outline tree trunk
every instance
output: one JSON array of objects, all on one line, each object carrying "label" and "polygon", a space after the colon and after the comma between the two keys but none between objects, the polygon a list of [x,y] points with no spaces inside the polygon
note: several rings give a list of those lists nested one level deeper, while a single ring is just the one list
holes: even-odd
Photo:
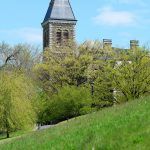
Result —
[{"label": "tree trunk", "polygon": [[11,137],[9,135],[9,130],[7,128],[6,135],[7,133],[7,138]]}]

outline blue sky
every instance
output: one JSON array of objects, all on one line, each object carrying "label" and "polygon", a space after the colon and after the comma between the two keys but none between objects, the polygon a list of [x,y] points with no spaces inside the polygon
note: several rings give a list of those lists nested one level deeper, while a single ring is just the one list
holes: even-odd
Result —
[{"label": "blue sky", "polygon": [[[86,40],[93,40],[97,39],[101,40],[104,38],[112,38],[114,46],[125,47],[129,47],[129,39],[135,39],[140,41],[141,45],[145,45],[150,42],[150,0],[70,0],[76,17],[78,21],[76,28],[76,40],[80,43]],[[25,42],[35,44],[42,45],[42,29],[40,24],[43,20],[47,10],[50,0],[24,0],[26,1],[20,0],[1,0],[0,9],[0,41],[5,41],[11,44],[13,44]]]}]

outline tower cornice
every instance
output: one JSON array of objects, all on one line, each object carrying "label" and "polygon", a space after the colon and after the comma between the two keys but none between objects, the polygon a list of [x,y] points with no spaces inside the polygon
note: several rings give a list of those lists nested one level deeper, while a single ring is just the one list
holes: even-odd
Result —
[{"label": "tower cornice", "polygon": [[65,23],[69,24],[73,24],[76,25],[77,21],[78,20],[69,20],[63,19],[65,20],[59,19],[52,19],[50,20],[45,21],[47,22],[42,22],[41,25],[43,26],[49,23],[58,23],[67,24]]}]

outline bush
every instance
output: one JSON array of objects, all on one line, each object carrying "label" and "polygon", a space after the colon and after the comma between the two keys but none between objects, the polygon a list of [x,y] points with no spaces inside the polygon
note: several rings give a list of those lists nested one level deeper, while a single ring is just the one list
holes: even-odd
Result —
[{"label": "bush", "polygon": [[49,101],[48,104],[45,109],[44,115],[43,115],[45,119],[46,119],[44,123],[49,122],[57,123],[61,121],[62,121],[78,116],[82,114],[85,114],[92,111],[91,106],[92,99],[90,93],[86,88],[80,87],[72,87],[68,86],[63,88],[58,92],[58,94],[53,95]]}]

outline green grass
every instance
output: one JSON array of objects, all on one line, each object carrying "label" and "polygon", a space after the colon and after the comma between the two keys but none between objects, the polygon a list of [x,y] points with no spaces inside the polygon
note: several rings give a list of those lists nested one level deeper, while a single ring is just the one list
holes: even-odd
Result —
[{"label": "green grass", "polygon": [[[17,137],[29,132],[30,131],[16,131],[18,132],[13,132],[10,134],[10,138],[12,138]],[[5,139],[6,141],[6,133],[2,133],[4,134],[0,134],[0,143],[2,139],[3,141]]]},{"label": "green grass", "polygon": [[41,131],[29,133],[21,137],[9,139],[10,140],[5,140],[0,142],[0,150],[93,150],[137,150],[150,150],[150,98],[146,98],[139,100],[133,101],[122,105],[110,108],[91,114],[74,119],[73,119],[68,122],[64,122],[52,128]]}]

